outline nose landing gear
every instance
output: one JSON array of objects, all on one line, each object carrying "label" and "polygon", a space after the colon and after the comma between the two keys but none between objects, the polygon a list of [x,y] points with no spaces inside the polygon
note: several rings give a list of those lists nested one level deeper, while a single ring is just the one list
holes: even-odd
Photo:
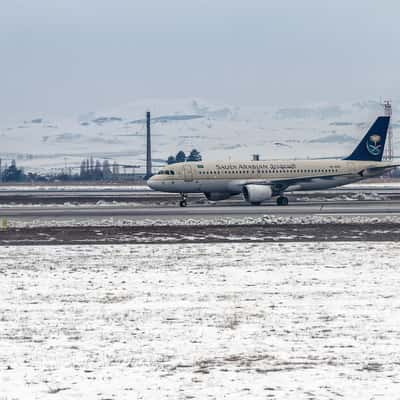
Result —
[{"label": "nose landing gear", "polygon": [[288,204],[288,198],[283,196],[279,196],[276,200],[278,206],[287,206]]},{"label": "nose landing gear", "polygon": [[187,194],[185,193],[180,193],[181,199],[179,203],[180,207],[186,207],[187,205]]}]

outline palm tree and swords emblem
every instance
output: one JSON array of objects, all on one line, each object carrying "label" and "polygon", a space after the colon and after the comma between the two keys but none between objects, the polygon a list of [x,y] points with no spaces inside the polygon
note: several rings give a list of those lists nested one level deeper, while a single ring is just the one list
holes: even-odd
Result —
[{"label": "palm tree and swords emblem", "polygon": [[369,153],[375,156],[379,155],[381,151],[381,144],[379,144],[381,141],[381,136],[377,134],[373,134],[368,138],[367,145],[367,149]]}]

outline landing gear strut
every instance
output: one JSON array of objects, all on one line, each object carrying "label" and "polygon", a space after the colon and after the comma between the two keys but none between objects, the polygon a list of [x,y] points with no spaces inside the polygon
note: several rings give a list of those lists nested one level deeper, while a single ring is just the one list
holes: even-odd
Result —
[{"label": "landing gear strut", "polygon": [[187,205],[187,194],[185,193],[180,193],[181,199],[179,203],[180,207],[186,207]]},{"label": "landing gear strut", "polygon": [[283,196],[279,196],[276,200],[278,206],[284,206],[288,205],[288,198]]}]

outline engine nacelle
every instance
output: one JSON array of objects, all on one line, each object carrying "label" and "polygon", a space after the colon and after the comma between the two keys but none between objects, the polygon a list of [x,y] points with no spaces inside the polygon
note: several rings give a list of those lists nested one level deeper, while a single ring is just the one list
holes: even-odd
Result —
[{"label": "engine nacelle", "polygon": [[264,201],[269,200],[272,198],[272,189],[271,187],[267,185],[249,184],[250,185],[245,185],[242,190],[243,195],[245,200],[250,203],[253,204],[259,204]]},{"label": "engine nacelle", "polygon": [[205,192],[204,194],[208,200],[212,201],[216,201],[223,200],[230,198],[232,195],[231,193],[225,192]]}]

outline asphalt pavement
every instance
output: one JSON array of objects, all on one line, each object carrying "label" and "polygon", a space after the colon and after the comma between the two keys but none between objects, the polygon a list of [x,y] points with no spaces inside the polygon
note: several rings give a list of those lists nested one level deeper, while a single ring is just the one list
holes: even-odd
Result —
[{"label": "asphalt pavement", "polygon": [[400,215],[400,200],[388,200],[362,201],[351,200],[347,201],[313,202],[294,202],[286,206],[278,206],[274,204],[257,206],[253,206],[238,202],[236,205],[226,204],[189,205],[185,208],[171,205],[167,207],[157,206],[121,206],[117,204],[113,206],[39,206],[31,207],[27,206],[9,207],[0,207],[0,217],[37,217],[101,217],[120,216],[145,218],[149,217],[162,217],[173,218],[180,217],[241,216],[286,215],[361,215]]},{"label": "asphalt pavement", "polygon": [[[213,217],[281,215],[400,215],[400,186],[370,187],[354,186],[350,188],[339,188],[328,191],[296,193],[289,195],[290,202],[288,206],[277,206],[273,200],[260,206],[252,206],[242,200],[240,196],[226,201],[216,202],[207,202],[202,194],[190,195],[188,205],[185,209],[178,206],[179,195],[156,192],[148,190],[125,191],[120,188],[114,190],[94,191],[91,187],[82,198],[82,190],[72,190],[67,193],[58,191],[44,194],[42,190],[9,191],[0,193],[0,217],[13,218],[41,218],[84,217],[97,218],[106,217],[157,218],[170,219],[182,217],[192,218]],[[357,201],[357,193],[369,193],[369,196]],[[371,193],[377,197],[371,200]],[[58,202],[53,201],[57,195]]]}]

